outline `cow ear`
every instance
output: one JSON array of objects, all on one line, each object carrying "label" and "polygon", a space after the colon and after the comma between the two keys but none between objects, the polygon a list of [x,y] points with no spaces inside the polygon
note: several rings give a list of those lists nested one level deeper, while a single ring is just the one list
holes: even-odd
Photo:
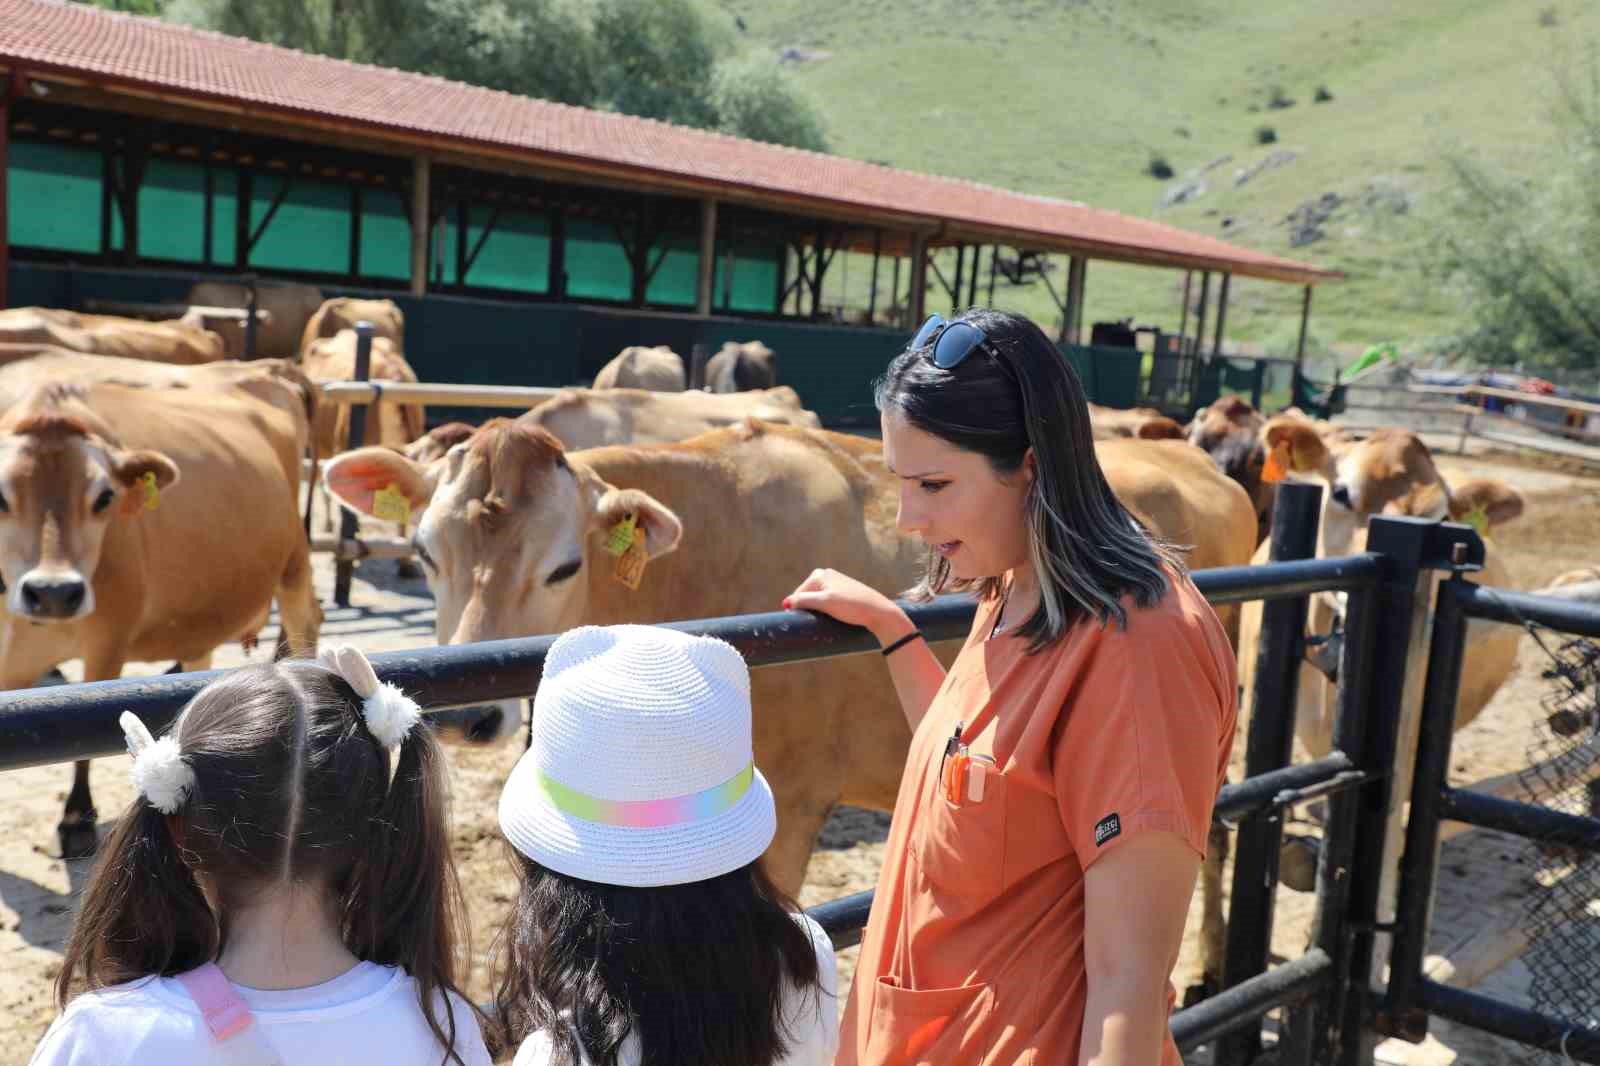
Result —
[{"label": "cow ear", "polygon": [[682,537],[682,523],[673,512],[651,496],[641,490],[609,488],[600,495],[595,508],[591,528],[605,533],[632,514],[636,523],[636,529],[642,529],[645,535],[645,545],[650,559],[675,551]]},{"label": "cow ear", "polygon": [[179,468],[172,460],[160,452],[145,450],[118,453],[114,459],[113,476],[125,487],[132,488],[140,483],[151,484],[150,477],[156,490],[168,488],[179,480]]},{"label": "cow ear", "polygon": [[1330,461],[1330,454],[1313,424],[1303,418],[1292,416],[1277,416],[1267,422],[1262,430],[1262,439],[1268,453],[1282,456],[1289,472],[1302,473],[1323,472]]},{"label": "cow ear", "polygon": [[397,492],[404,498],[412,514],[425,509],[434,491],[435,475],[431,466],[423,466],[388,448],[382,447],[366,447],[339,455],[325,464],[323,478],[326,487],[343,505],[359,513],[391,518],[388,506],[382,515],[377,514],[377,495],[386,490]]},{"label": "cow ear", "polygon": [[1482,513],[1489,528],[1514,520],[1524,512],[1524,497],[1505,482],[1493,479],[1472,479],[1461,484],[1450,492],[1449,511],[1451,518],[1460,521],[1476,513]]}]

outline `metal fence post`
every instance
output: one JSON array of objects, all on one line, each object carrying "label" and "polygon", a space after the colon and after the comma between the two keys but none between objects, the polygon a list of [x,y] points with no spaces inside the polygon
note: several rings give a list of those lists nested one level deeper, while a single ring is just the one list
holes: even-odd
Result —
[{"label": "metal fence post", "polygon": [[[358,522],[354,514],[348,510],[342,510],[336,565],[335,604],[340,607],[349,607],[354,563],[343,551],[345,542],[355,539],[358,533]],[[371,323],[363,321],[356,324],[357,342],[355,359],[354,380],[364,382],[369,380],[371,350],[374,328]],[[358,446],[364,441],[369,405],[351,405],[349,413],[347,437],[344,443],[345,451]]]},{"label": "metal fence post", "polygon": [[249,289],[248,314],[245,325],[244,342],[244,359],[249,360],[255,359],[257,331],[258,327],[257,321],[259,298],[257,279],[255,275],[246,275],[245,282]]},{"label": "metal fence post", "polygon": [[706,384],[706,373],[709,356],[708,345],[698,342],[692,345],[687,387],[690,391],[702,389]]},{"label": "metal fence post", "polygon": [[[1329,797],[1316,878],[1317,911],[1313,919],[1309,946],[1324,951],[1330,958],[1334,976],[1324,996],[1306,1001],[1289,1011],[1278,1055],[1279,1066],[1305,1066],[1314,1059],[1321,1064],[1333,1061],[1344,1041],[1340,1027],[1345,999],[1350,989],[1348,903],[1354,862],[1359,794],[1341,791]],[[1358,770],[1370,772],[1384,768],[1366,742],[1376,623],[1376,596],[1366,589],[1349,594],[1339,675],[1332,748],[1351,757]]]},{"label": "metal fence post", "polygon": [[1406,1039],[1419,1042],[1427,1036],[1428,1014],[1417,1006],[1417,991],[1431,918],[1439,845],[1441,803],[1448,770],[1468,622],[1459,592],[1467,586],[1460,574],[1440,585],[1429,658],[1409,817],[1402,860],[1397,926],[1390,958],[1390,980],[1384,1004],[1385,1028]]},{"label": "metal fence post", "polygon": [[[1245,763],[1246,778],[1284,767],[1290,762],[1308,599],[1302,596],[1269,601],[1263,607]],[[1273,922],[1274,894],[1278,881],[1282,812],[1274,809],[1247,816],[1239,823],[1223,971],[1223,988],[1230,988],[1266,970]],[[1321,509],[1322,488],[1318,485],[1287,483],[1280,485],[1274,509],[1270,557],[1273,562],[1310,558],[1315,554]],[[1260,1026],[1253,1026],[1219,1039],[1214,1061],[1218,1066],[1251,1061],[1260,1052]]]},{"label": "metal fence post", "polygon": [[[1412,761],[1419,731],[1427,649],[1431,633],[1430,606],[1433,578],[1428,568],[1444,564],[1444,542],[1439,523],[1420,519],[1379,517],[1369,523],[1368,549],[1385,556],[1386,576],[1376,589],[1376,623],[1369,718],[1361,764],[1388,773],[1359,796],[1355,850],[1363,859],[1352,868],[1348,916],[1351,940],[1347,956],[1348,970],[1337,976],[1351,982],[1338,1024],[1343,1040],[1333,1061],[1348,1066],[1371,1062],[1380,1037],[1373,1023],[1371,988],[1388,961],[1388,943],[1379,944],[1377,934],[1393,932],[1403,831],[1402,807],[1410,792]],[[1456,533],[1471,533],[1466,527],[1453,527]]]}]

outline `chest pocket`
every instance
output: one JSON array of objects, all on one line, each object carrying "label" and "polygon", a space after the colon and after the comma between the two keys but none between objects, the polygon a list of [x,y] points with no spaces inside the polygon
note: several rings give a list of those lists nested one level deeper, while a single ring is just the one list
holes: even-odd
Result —
[{"label": "chest pocket", "polygon": [[969,907],[981,906],[997,896],[1003,887],[1007,821],[1007,781],[1005,775],[993,769],[986,775],[982,802],[967,801],[958,806],[947,800],[939,786],[936,765],[930,768],[931,784],[925,785],[912,848],[922,873],[931,883]]}]

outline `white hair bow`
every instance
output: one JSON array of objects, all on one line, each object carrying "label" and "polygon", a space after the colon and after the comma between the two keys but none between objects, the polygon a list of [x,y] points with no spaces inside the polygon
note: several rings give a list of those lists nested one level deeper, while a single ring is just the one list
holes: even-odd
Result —
[{"label": "white hair bow", "polygon": [[131,776],[137,792],[161,813],[172,814],[176,812],[193,789],[195,778],[193,770],[183,759],[177,738],[171,735],[155,740],[143,722],[130,712],[123,712],[119,719],[129,751],[133,758]]},{"label": "white hair bow", "polygon": [[359,649],[346,645],[336,645],[323,648],[318,658],[320,663],[343,678],[363,701],[363,715],[369,730],[384,748],[392,749],[400,745],[421,718],[421,706],[392,684],[379,681],[369,661]]}]

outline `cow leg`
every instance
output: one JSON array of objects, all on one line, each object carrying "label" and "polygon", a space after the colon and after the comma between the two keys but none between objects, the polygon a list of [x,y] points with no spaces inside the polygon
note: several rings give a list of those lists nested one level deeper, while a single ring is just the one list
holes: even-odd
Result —
[{"label": "cow leg", "polygon": [[289,654],[310,656],[316,653],[323,615],[314,591],[309,550],[304,540],[300,539],[295,544],[275,592],[279,612],[281,633],[274,660],[285,658]]},{"label": "cow leg", "polygon": [[1189,988],[1185,995],[1185,1004],[1190,1005],[1221,990],[1226,938],[1226,921],[1222,904],[1222,894],[1224,865],[1231,845],[1227,827],[1213,821],[1208,833],[1207,851],[1201,869],[1202,919],[1200,944],[1202,968],[1201,982]]},{"label": "cow leg", "polygon": [[[63,859],[77,859],[91,856],[97,848],[97,812],[93,802],[89,779],[90,763],[86,760],[75,761],[73,784],[67,798],[63,816],[58,825],[58,835]],[[120,676],[123,663],[122,650],[109,651],[101,649],[85,653],[84,681],[89,682],[115,679]]]},{"label": "cow leg", "polygon": [[74,777],[62,818],[57,827],[62,859],[79,859],[93,856],[97,846],[97,812],[93,804],[89,778],[90,761],[81,760],[74,763]]},{"label": "cow leg", "polygon": [[782,796],[775,787],[778,829],[777,835],[763,857],[766,872],[776,887],[791,898],[797,898],[803,885],[810,856],[822,827],[833,805],[833,801],[809,796]]}]

